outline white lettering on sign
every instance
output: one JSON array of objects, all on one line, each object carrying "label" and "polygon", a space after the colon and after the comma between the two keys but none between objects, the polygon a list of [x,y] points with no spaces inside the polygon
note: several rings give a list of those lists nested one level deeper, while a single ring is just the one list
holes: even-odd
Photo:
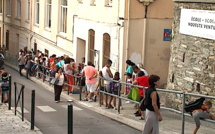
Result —
[{"label": "white lettering on sign", "polygon": [[215,40],[215,11],[203,10],[185,9],[181,9],[180,27],[180,33],[183,34],[195,36],[204,38],[208,39],[212,39]]}]

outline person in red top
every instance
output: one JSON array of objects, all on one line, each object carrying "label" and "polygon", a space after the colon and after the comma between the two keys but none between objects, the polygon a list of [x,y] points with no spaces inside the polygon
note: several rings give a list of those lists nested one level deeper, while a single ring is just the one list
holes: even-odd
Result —
[{"label": "person in red top", "polygon": [[202,105],[201,109],[197,109],[192,112],[192,115],[196,124],[196,126],[194,130],[193,134],[196,134],[198,130],[199,129],[201,124],[200,123],[200,119],[210,119],[215,120],[215,116],[209,113],[209,111],[212,106],[212,105],[211,101],[205,101],[205,104]]},{"label": "person in red top", "polygon": [[[148,87],[150,86],[148,80],[148,76],[145,76],[145,73],[143,71],[139,71],[137,75],[137,78],[136,79],[132,84],[136,85],[137,83],[139,86]],[[141,120],[145,119],[144,118],[144,112],[140,110],[140,108],[138,108],[138,109],[134,114],[137,116],[141,116]],[[140,100],[142,100],[145,96],[145,89],[141,88],[137,88],[139,89],[139,94],[141,98]]]}]

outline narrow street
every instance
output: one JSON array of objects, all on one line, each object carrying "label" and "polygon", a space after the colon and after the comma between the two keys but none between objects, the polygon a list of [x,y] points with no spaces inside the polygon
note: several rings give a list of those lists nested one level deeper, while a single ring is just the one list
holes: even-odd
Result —
[{"label": "narrow street", "polygon": [[[14,82],[22,83],[25,85],[24,94],[24,98],[25,118],[30,122],[31,92],[34,88],[36,93],[35,122],[35,126],[39,128],[44,134],[67,134],[67,100],[62,97],[63,102],[59,103],[54,103],[54,97],[53,93],[40,86],[24,77],[20,77],[17,71],[5,66],[5,70],[9,72],[12,76],[12,107],[14,107]],[[73,129],[74,134],[102,134],[100,133],[107,134],[140,134],[141,132],[125,125],[117,122],[108,118],[93,112],[80,106],[75,105],[73,109],[74,109],[74,120],[73,118],[74,126],[74,131]]]}]

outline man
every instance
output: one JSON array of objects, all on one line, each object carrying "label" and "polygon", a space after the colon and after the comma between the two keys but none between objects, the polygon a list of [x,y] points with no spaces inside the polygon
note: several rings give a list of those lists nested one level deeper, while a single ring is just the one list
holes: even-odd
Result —
[{"label": "man", "polygon": [[137,65],[133,65],[135,66],[132,66],[133,71],[132,78],[133,82],[137,77],[137,73],[140,71],[143,71],[145,75],[145,76],[149,76],[148,75],[147,71],[141,68],[140,69]]},{"label": "man", "polygon": [[19,73],[21,77],[22,75],[22,73],[21,72],[24,67],[25,61],[25,59],[24,52],[20,52],[22,53],[20,54],[18,59],[19,69]]},{"label": "man", "polygon": [[[81,76],[85,75],[85,80],[87,88],[87,92],[90,96],[89,97],[89,102],[92,102],[93,101],[92,98],[94,96],[94,92],[96,88],[96,84],[97,70],[92,66],[92,62],[88,61],[86,68],[85,66],[82,72]],[[87,99],[86,97],[85,99]]]},{"label": "man", "polygon": [[[113,75],[110,69],[111,65],[112,65],[112,61],[110,59],[108,60],[107,60],[106,64],[102,69],[102,74],[104,79],[107,79],[105,80],[104,81],[104,86],[105,90],[107,93],[111,93],[110,88],[110,81],[107,80],[111,80],[112,77],[113,79]],[[108,104],[108,95],[105,95],[106,108],[113,108],[112,104],[111,106],[111,102],[113,98],[112,96],[110,100]]]}]

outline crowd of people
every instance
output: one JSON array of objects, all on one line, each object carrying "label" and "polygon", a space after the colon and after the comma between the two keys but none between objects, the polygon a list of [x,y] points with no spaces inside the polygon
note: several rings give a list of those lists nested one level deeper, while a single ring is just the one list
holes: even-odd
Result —
[{"label": "crowd of people", "polygon": [[[51,82],[51,78],[57,78],[58,80],[56,84],[54,84],[54,101],[57,103],[61,102],[60,96],[62,91],[67,87],[67,90],[72,93],[73,91],[73,85],[80,83],[79,84],[84,87],[84,97],[83,101],[87,101],[91,102],[96,101],[96,97],[99,95],[101,99],[100,104],[104,105],[108,109],[112,109],[117,110],[118,108],[116,105],[116,97],[113,95],[120,95],[120,92],[124,92],[125,96],[130,94],[133,87],[132,85],[137,85],[143,88],[137,88],[140,99],[139,98],[140,104],[144,98],[145,103],[147,101],[146,109],[141,108],[141,105],[135,105],[137,111],[133,114],[136,116],[140,116],[140,119],[146,121],[144,129],[142,134],[150,134],[148,133],[159,134],[159,121],[162,121],[162,117],[159,110],[160,108],[160,99],[156,89],[159,85],[160,81],[160,77],[156,75],[148,75],[147,71],[140,65],[142,64],[137,65],[130,60],[126,60],[127,67],[125,73],[125,80],[120,78],[120,73],[116,72],[113,74],[111,69],[112,61],[107,59],[106,63],[101,70],[97,70],[91,61],[85,62],[84,56],[81,63],[76,63],[74,59],[66,55],[58,57],[54,54],[49,57],[45,54],[40,51],[27,51],[27,52],[20,50],[18,59],[19,65],[19,72],[22,77],[22,69],[26,69],[25,77],[28,79],[29,75],[44,79]],[[124,81],[128,83],[123,91],[119,83],[120,81]],[[75,81],[74,76],[79,76],[80,81]],[[123,110],[121,99],[119,103],[119,108]],[[2,78],[5,78],[5,74],[2,74]],[[100,91],[104,91],[106,93],[98,92]],[[197,131],[199,127],[197,127],[196,130]]]}]

